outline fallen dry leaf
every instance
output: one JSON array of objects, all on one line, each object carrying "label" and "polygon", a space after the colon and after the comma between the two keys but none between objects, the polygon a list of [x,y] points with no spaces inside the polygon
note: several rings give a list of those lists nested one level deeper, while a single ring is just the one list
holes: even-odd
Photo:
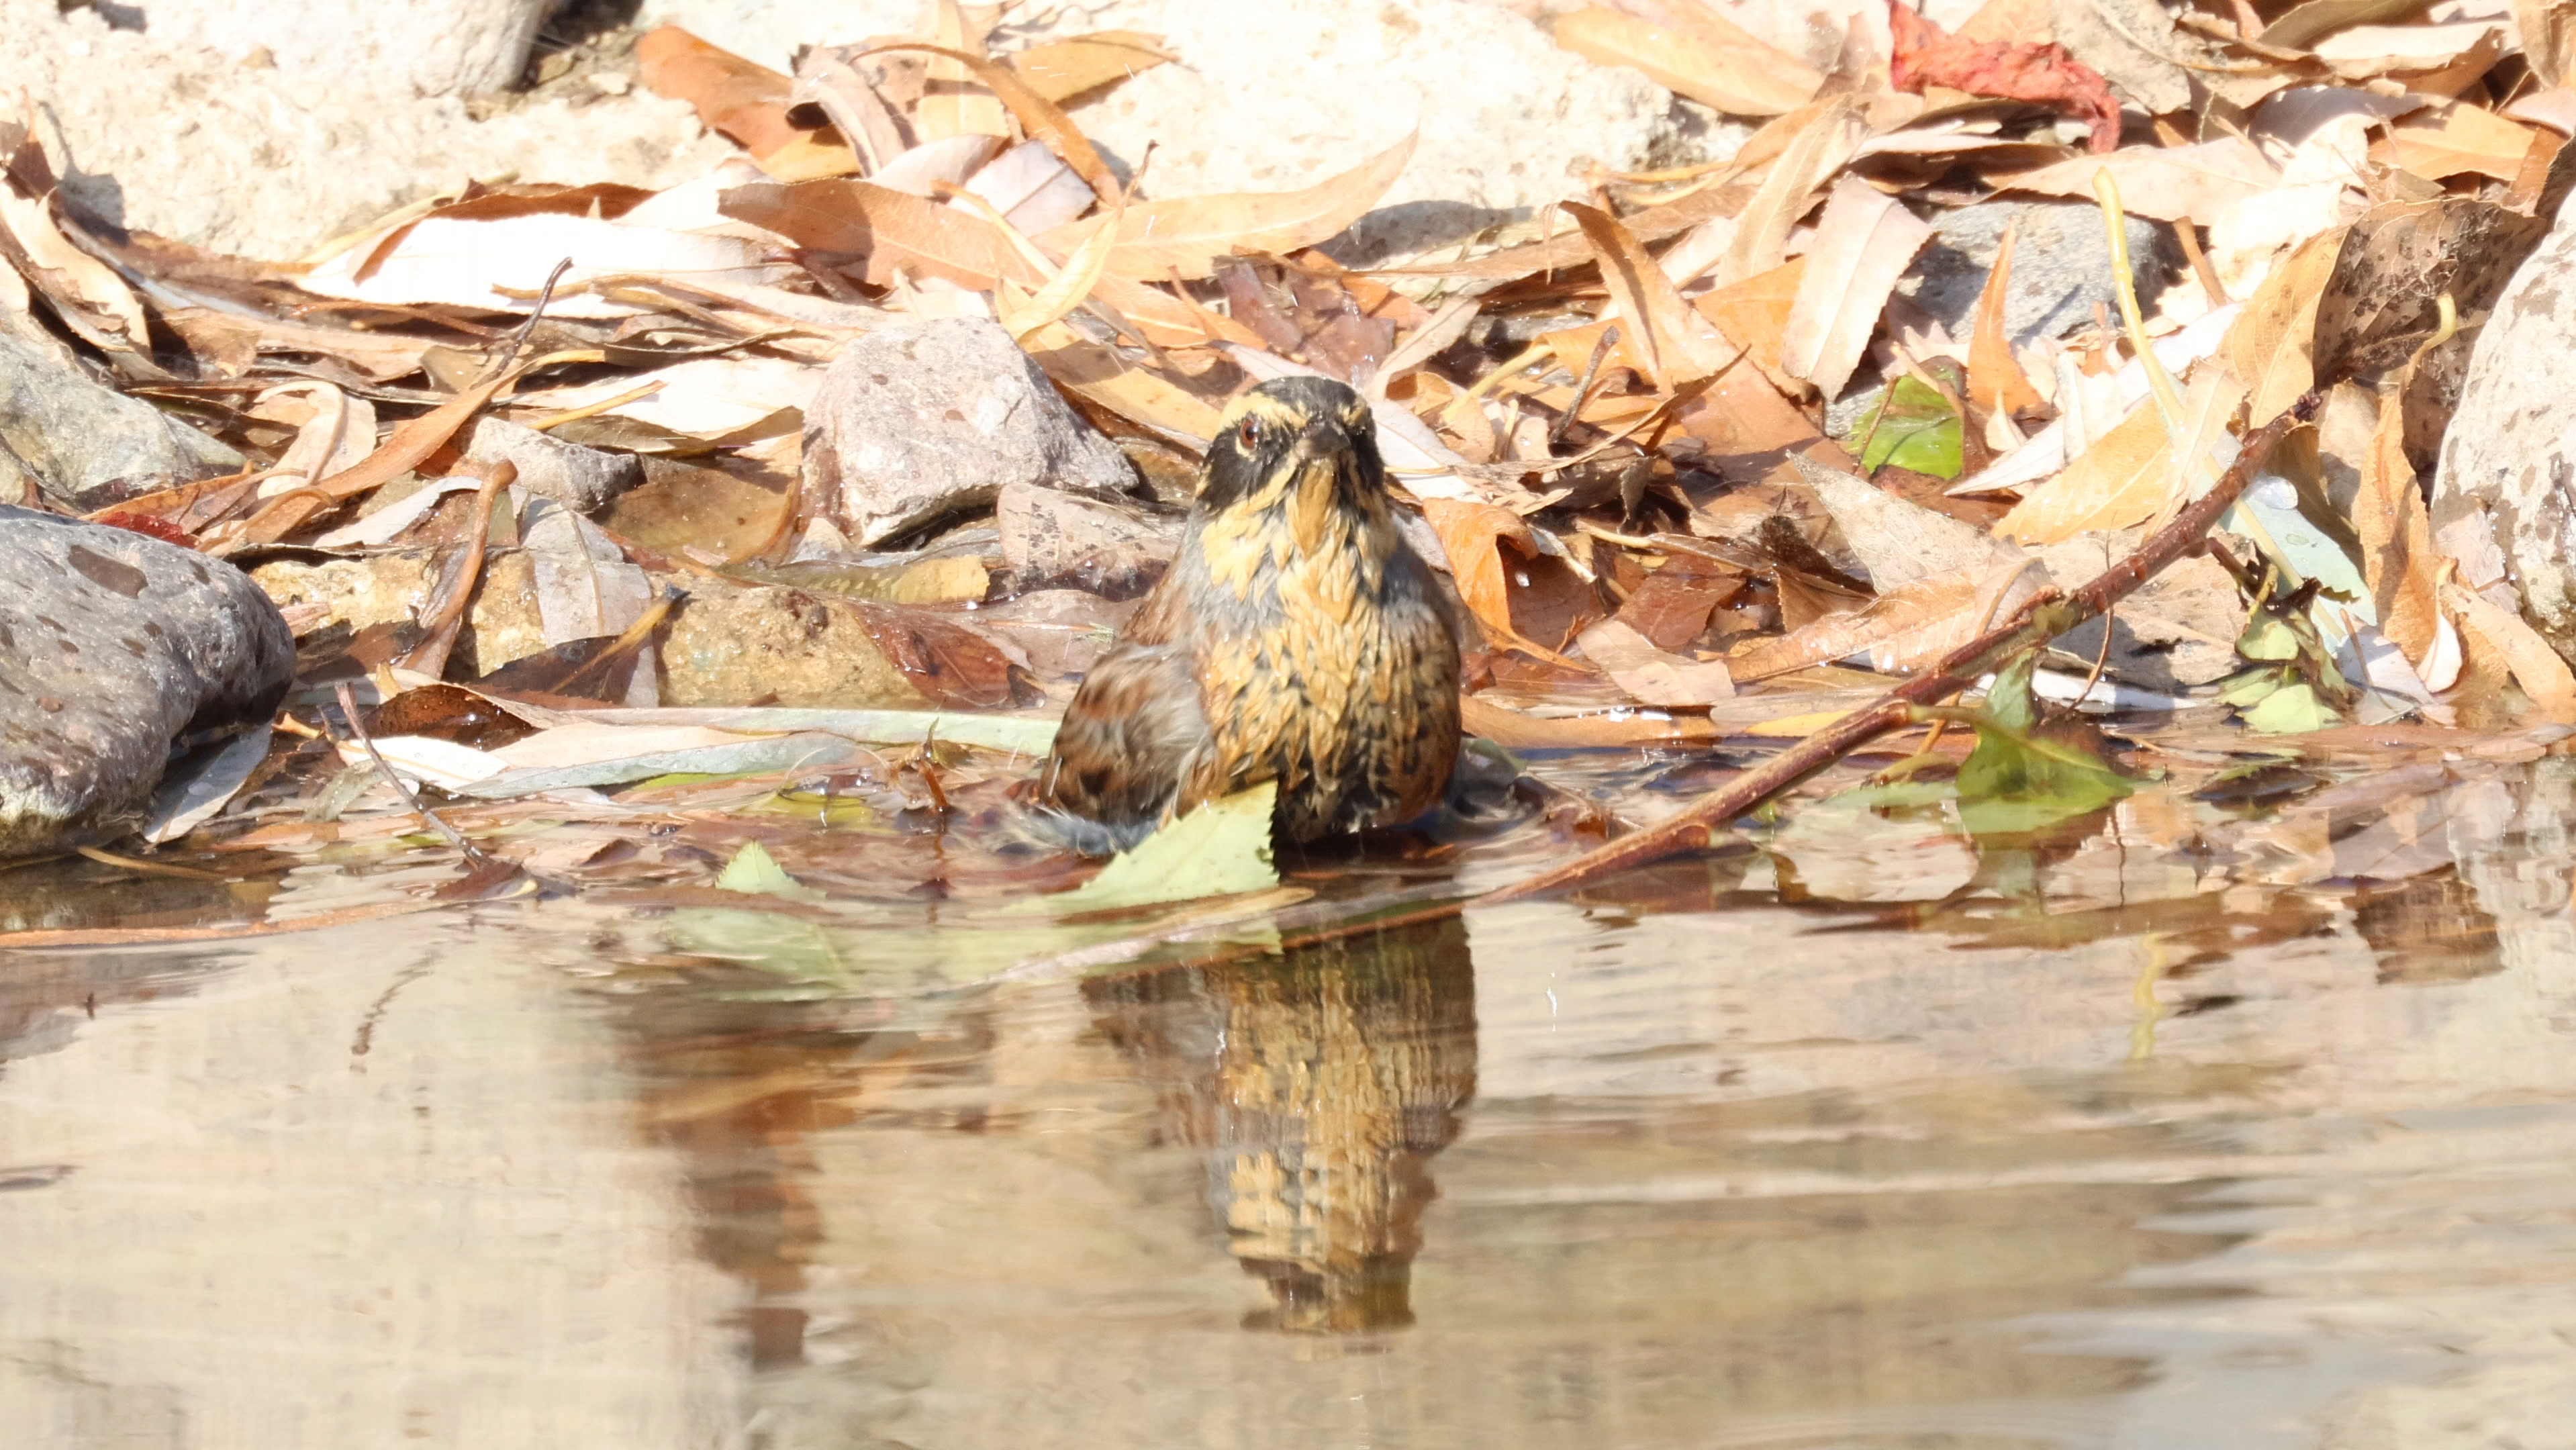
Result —
[{"label": "fallen dry leaf", "polygon": [[1734,696],[1734,685],[1723,661],[1703,661],[1665,652],[1631,627],[1614,619],[1595,623],[1577,637],[1583,656],[1606,672],[1612,681],[1640,703],[1667,707],[1703,705]]},{"label": "fallen dry leaf", "polygon": [[2042,572],[2026,561],[1991,571],[1960,569],[1924,576],[1874,600],[1861,609],[1823,616],[1785,635],[1738,647],[1726,659],[1738,683],[1861,656],[1880,672],[1904,672],[1937,659],[1982,632],[1993,620],[2004,618],[2041,587]]},{"label": "fallen dry leaf", "polygon": [[2468,172],[2511,183],[2519,175],[2536,137],[2532,128],[2504,119],[2480,106],[2454,102],[2426,109],[2391,123],[2384,139],[2372,144],[2372,158],[2429,180],[2441,180]]},{"label": "fallen dry leaf", "polygon": [[724,191],[721,204],[725,214],[786,236],[804,248],[865,256],[865,279],[874,286],[890,286],[898,266],[975,290],[989,290],[1002,277],[1039,286],[1037,271],[997,227],[973,213],[854,179],[830,179],[789,184],[764,181]]},{"label": "fallen dry leaf", "polygon": [[1862,139],[1862,122],[1852,98],[1832,95],[1774,120],[1764,133],[1778,127],[1777,156],[1758,188],[1737,214],[1737,231],[1723,263],[1711,273],[1721,287],[1775,268],[1784,262],[1789,236],[1810,207],[1814,192],[1844,166]]},{"label": "fallen dry leaf", "polygon": [[2559,724],[2576,724],[2576,673],[2539,632],[2515,613],[2488,600],[2448,578],[2439,587],[2440,601],[2472,643],[2502,657],[2512,676],[2546,718]]},{"label": "fallen dry leaf", "polygon": [[2006,306],[2018,228],[2017,223],[2006,227],[1974,315],[1968,361],[1970,403],[1984,411],[2010,418],[2045,408],[2044,402],[2024,371],[2005,330]]},{"label": "fallen dry leaf", "polygon": [[1034,45],[1004,57],[1004,62],[1020,75],[1034,93],[1059,104],[1097,90],[1174,59],[1161,45],[1160,38],[1135,31],[1111,30],[1090,33]]},{"label": "fallen dry leaf", "polygon": [[1817,242],[1808,253],[1796,300],[1783,331],[1782,370],[1814,383],[1827,399],[1839,396],[1865,350],[1893,289],[1932,234],[1931,228],[1891,197],[1848,175],[1837,182],[1817,227]]},{"label": "fallen dry leaf", "polygon": [[1989,178],[2005,190],[2091,199],[2096,173],[2108,168],[2117,183],[2122,204],[2129,213],[2171,222],[2188,217],[2209,217],[2231,203],[2261,194],[2280,183],[2280,170],[2247,139],[2236,136],[2180,147],[2136,147],[2098,156],[2085,156],[2042,168]]},{"label": "fallen dry leaf", "polygon": [[1632,353],[1640,357],[1657,387],[1668,392],[1716,374],[1741,354],[1685,303],[1674,285],[1634,235],[1607,213],[1579,203],[1566,203],[1563,209],[1577,220],[1601,268],[1604,284],[1628,325],[1622,334]]},{"label": "fallen dry leaf", "polygon": [[[790,148],[822,148],[815,128],[795,126],[787,118],[793,84],[791,78],[708,43],[677,25],[663,25],[637,39],[635,54],[640,82],[655,93],[690,102],[705,125],[742,145],[755,160],[765,162]],[[830,146],[848,161],[844,172],[857,169],[857,158],[847,145],[834,141]],[[825,173],[807,169],[800,174],[808,177]]]},{"label": "fallen dry leaf", "polygon": [[561,317],[616,318],[646,310],[583,287],[595,279],[636,274],[673,274],[725,283],[761,285],[782,278],[785,270],[764,260],[762,245],[745,238],[632,225],[590,211],[597,204],[578,191],[532,203],[547,208],[491,216],[456,207],[392,227],[374,244],[354,247],[308,270],[299,280],[304,289],[322,296],[389,304],[447,304],[499,311],[527,311],[534,306],[558,260],[571,259],[548,310]]},{"label": "fallen dry leaf", "polygon": [[[1129,207],[1118,224],[1116,241],[1105,267],[1110,274],[1142,281],[1160,281],[1174,275],[1193,280],[1210,276],[1217,258],[1256,253],[1283,255],[1337,236],[1374,205],[1410,161],[1417,139],[1409,134],[1403,141],[1346,172],[1295,192],[1231,193],[1153,201]],[[1070,255],[1087,239],[1090,229],[1109,224],[1102,217],[1057,227],[1036,240],[1055,255]]]},{"label": "fallen dry leaf", "polygon": [[974,81],[979,73],[970,62],[990,62],[984,48],[984,26],[969,24],[956,0],[930,0],[927,50],[932,51],[921,97],[912,117],[916,135],[926,142],[961,135],[1008,136],[1009,127],[1001,101]]},{"label": "fallen dry leaf", "polygon": [[1691,14],[1675,28],[1666,28],[1598,4],[1556,17],[1553,32],[1556,44],[1598,64],[1632,67],[1673,92],[1731,115],[1770,116],[1789,112],[1814,97],[1824,78],[1797,59],[1741,30],[1709,8]]},{"label": "fallen dry leaf", "polygon": [[2231,373],[2247,381],[2249,392],[2249,426],[2260,426],[2290,406],[2315,383],[2314,353],[2319,305],[2343,245],[2342,233],[2331,232],[2307,240],[2266,278],[2230,327],[2220,351]]},{"label": "fallen dry leaf", "polygon": [[[2175,448],[2158,408],[2151,402],[2140,404],[2054,478],[2036,487],[1995,525],[1994,533],[2030,546],[2056,543],[2081,532],[2117,530],[2146,522],[2171,505],[2182,482]],[[2186,428],[2209,440],[2232,412],[2244,389],[2225,368],[2204,368],[2196,372],[2184,403]]]},{"label": "fallen dry leaf", "polygon": [[[2404,447],[2403,388],[2393,389],[2380,400],[2377,423],[2360,466],[2360,484],[2352,506],[2352,521],[2360,543],[2365,576],[2377,607],[2379,628],[2423,674],[2440,651],[2442,631],[2448,627],[2439,606],[2439,572],[2442,561],[2433,544],[2425,502]],[[2439,690],[2451,682],[2425,678],[2426,686]]]}]

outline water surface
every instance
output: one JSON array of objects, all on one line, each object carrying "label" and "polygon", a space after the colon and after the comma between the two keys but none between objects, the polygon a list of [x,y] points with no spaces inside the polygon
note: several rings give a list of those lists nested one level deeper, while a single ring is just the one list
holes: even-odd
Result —
[{"label": "water surface", "polygon": [[[821,972],[805,947],[738,951],[743,923],[635,895],[485,905],[215,945],[11,953],[0,972],[0,1420],[23,1447],[1316,1447],[2542,1447],[2569,1443],[2576,1408],[2576,934],[2568,914],[2576,773],[2466,762],[2257,822],[2226,801],[2153,791],[2057,840],[2002,847],[1902,813],[1803,812],[1769,846],[1667,865],[1590,893],[1314,940],[1250,931],[1104,970],[1045,964],[985,983],[995,939],[918,894],[853,906]],[[19,924],[219,918],[246,887],[129,881],[86,861],[0,874]],[[311,864],[247,891],[270,914],[386,899],[455,873],[409,847],[354,864]],[[1527,865],[1510,843],[1377,868],[1415,887],[1494,885]]]}]

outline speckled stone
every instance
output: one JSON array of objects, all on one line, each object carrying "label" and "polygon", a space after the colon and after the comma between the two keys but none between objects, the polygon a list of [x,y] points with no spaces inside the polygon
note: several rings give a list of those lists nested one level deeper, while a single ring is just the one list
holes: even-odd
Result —
[{"label": "speckled stone", "polygon": [[177,742],[196,733],[267,718],[288,687],[295,667],[294,641],[279,611],[250,579],[229,564],[136,533],[13,507],[0,510],[0,665],[0,856],[46,853],[110,837],[147,801]]}]

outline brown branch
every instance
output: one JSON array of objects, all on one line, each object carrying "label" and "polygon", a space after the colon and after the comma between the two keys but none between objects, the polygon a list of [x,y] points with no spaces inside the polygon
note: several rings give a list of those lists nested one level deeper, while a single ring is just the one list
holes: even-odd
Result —
[{"label": "brown branch", "polygon": [[2015,619],[1960,647],[1872,704],[1833,723],[1653,827],[1606,844],[1574,860],[1478,898],[1474,905],[1489,905],[1572,888],[1610,874],[1707,846],[1727,824],[1873,739],[1913,722],[1915,711],[1968,687],[2016,657],[2107,611],[2111,606],[2200,545],[2204,535],[2234,502],[2288,430],[2314,415],[2322,395],[2312,390],[2288,410],[2242,440],[2236,460],[2209,490],[2126,558],[2069,595],[2044,592],[2026,603]]}]

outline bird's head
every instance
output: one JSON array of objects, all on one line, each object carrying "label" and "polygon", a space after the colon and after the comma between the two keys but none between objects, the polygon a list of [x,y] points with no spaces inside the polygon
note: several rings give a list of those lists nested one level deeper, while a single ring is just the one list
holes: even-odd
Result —
[{"label": "bird's head", "polygon": [[1207,518],[1249,525],[1257,517],[1286,523],[1306,550],[1327,547],[1335,535],[1393,533],[1393,516],[1369,406],[1352,388],[1326,378],[1300,376],[1267,381],[1237,397],[1223,414],[1221,426],[1207,453],[1198,484],[1197,505]]}]

